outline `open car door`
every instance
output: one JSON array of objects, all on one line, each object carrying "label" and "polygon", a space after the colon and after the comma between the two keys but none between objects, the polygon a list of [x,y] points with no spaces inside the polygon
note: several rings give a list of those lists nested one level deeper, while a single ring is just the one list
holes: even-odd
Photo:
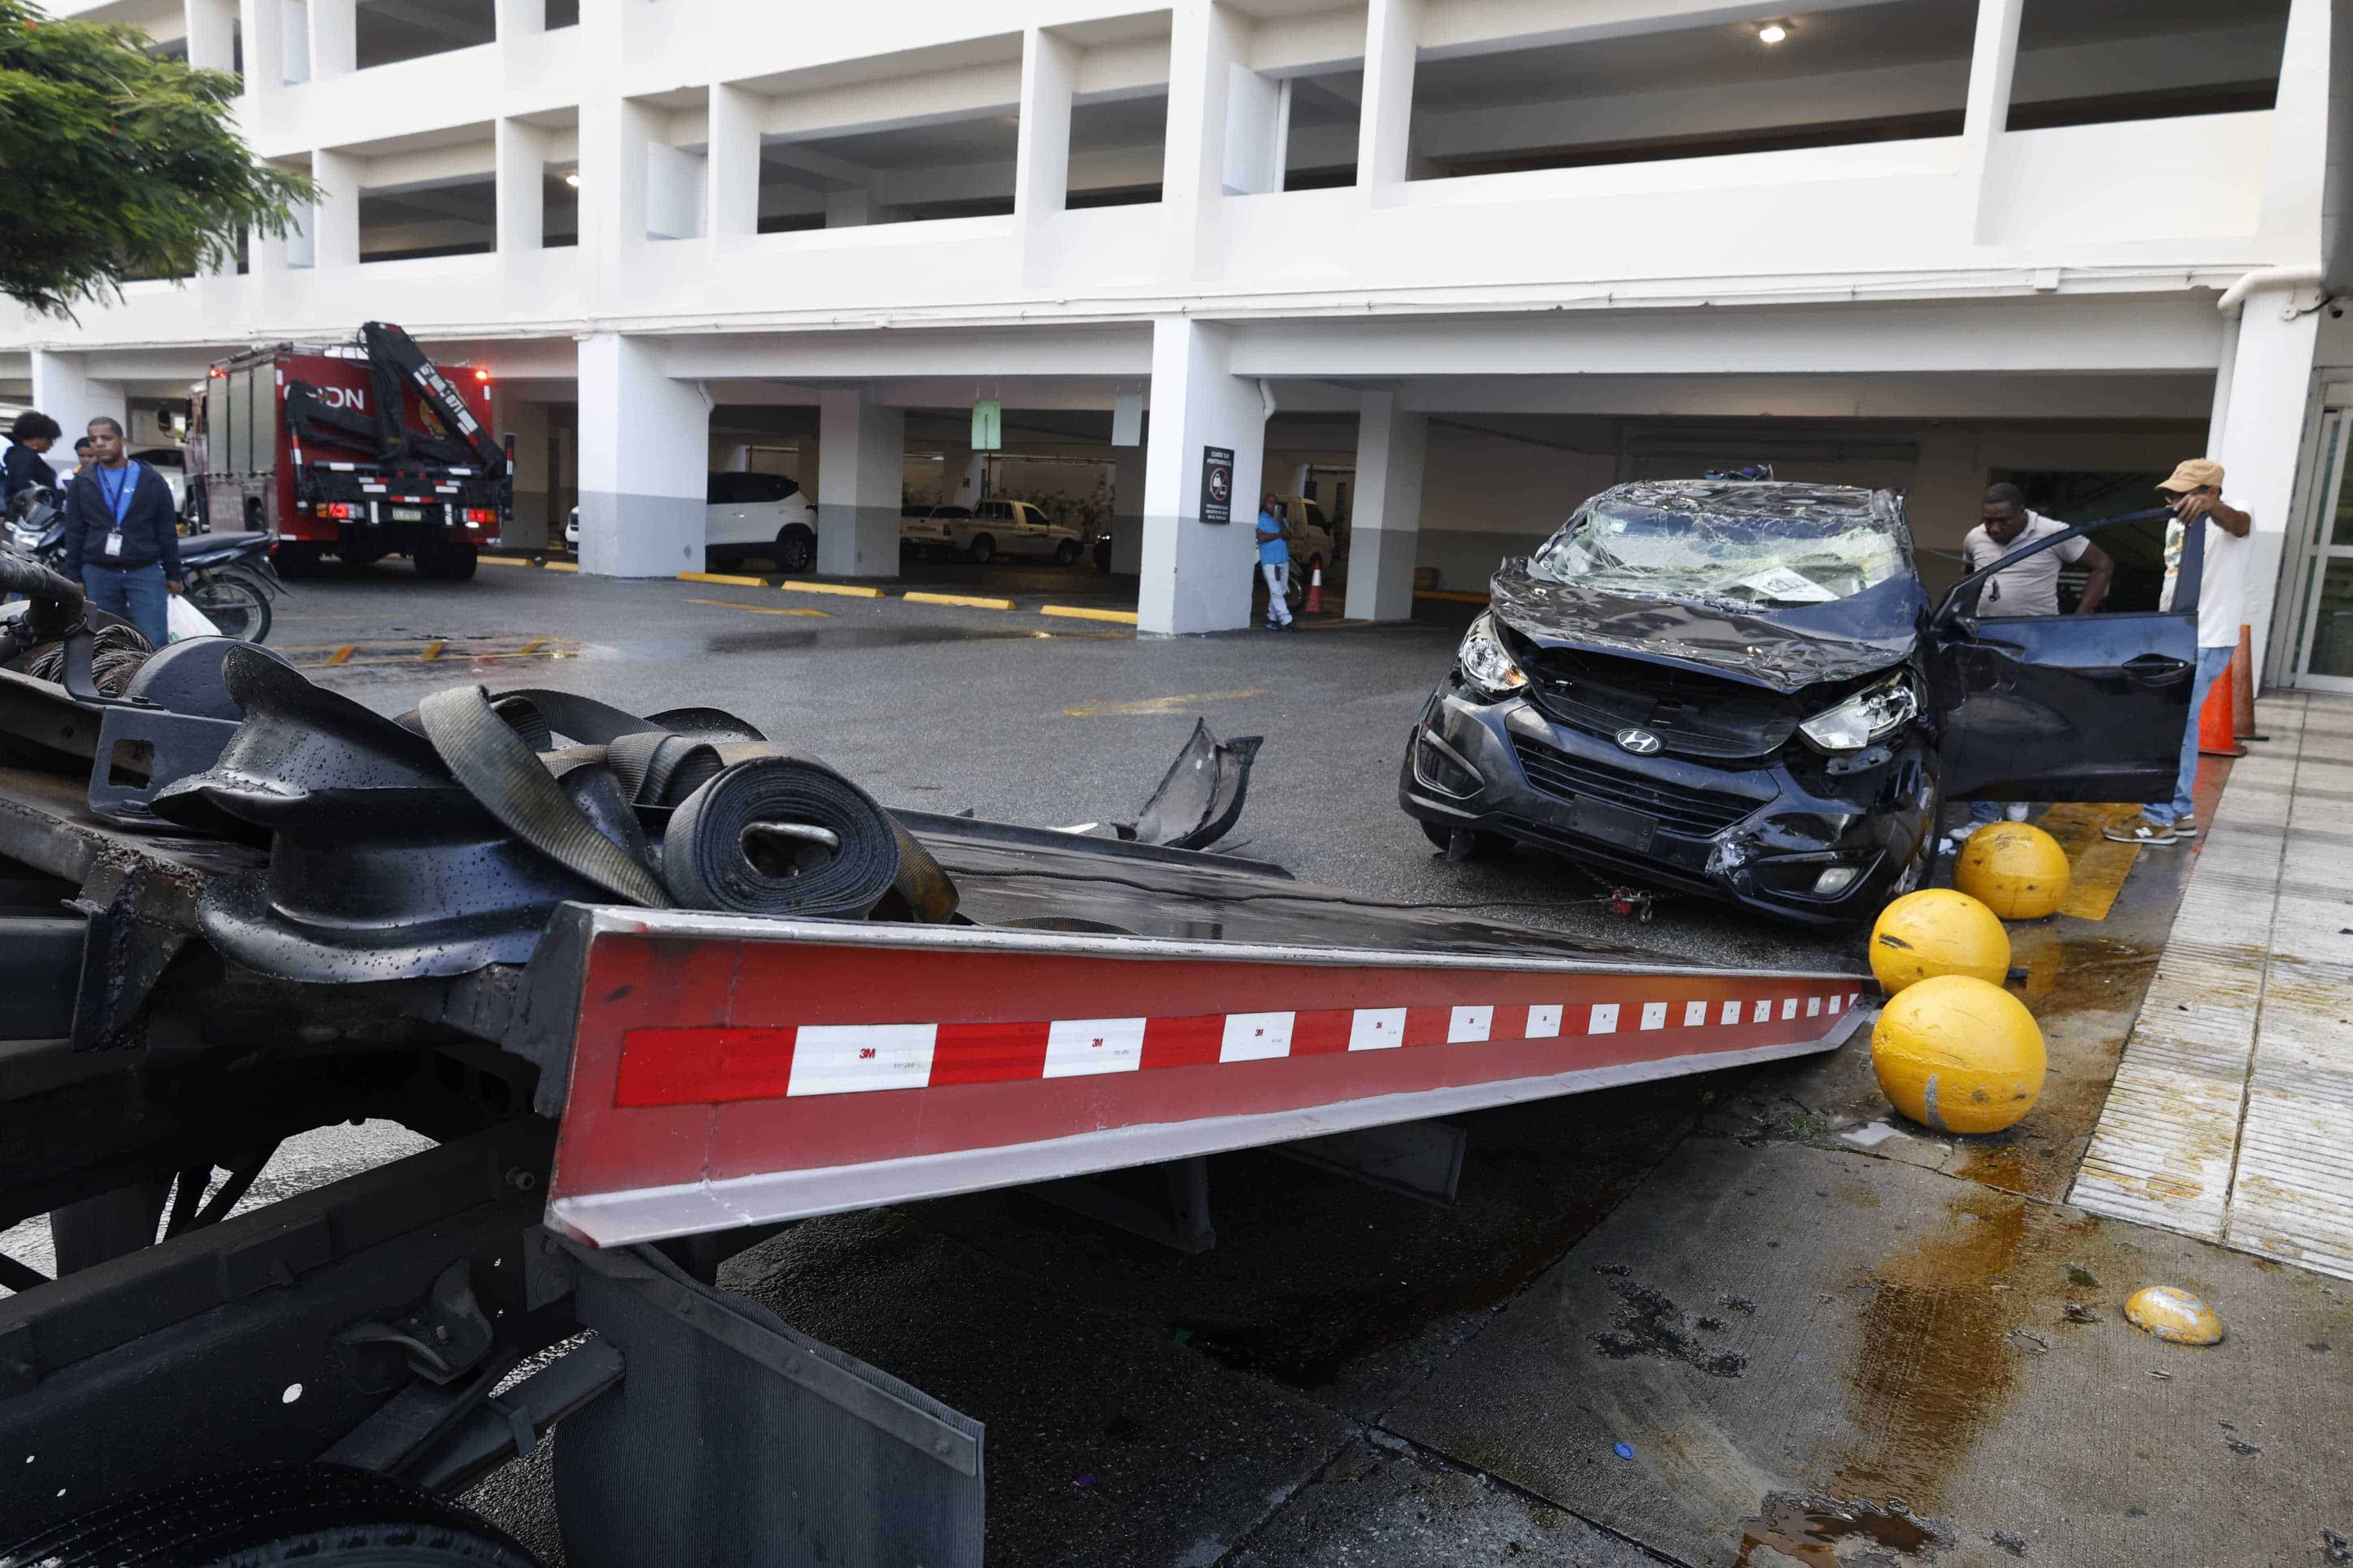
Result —
[{"label": "open car door", "polygon": [[1932,700],[1940,715],[1942,793],[1947,799],[2148,803],[2170,799],[2194,681],[2197,636],[2194,614],[2132,613],[2021,617],[1979,617],[1979,592],[1989,577],[2036,552],[2100,529],[2166,515],[2158,510],[2078,525],[2028,544],[1957,583],[1936,609],[1929,634]]}]

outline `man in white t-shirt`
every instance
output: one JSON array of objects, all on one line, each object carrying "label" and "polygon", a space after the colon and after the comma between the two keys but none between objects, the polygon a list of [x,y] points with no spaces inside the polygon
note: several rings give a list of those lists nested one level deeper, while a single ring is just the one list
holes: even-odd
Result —
[{"label": "man in white t-shirt", "polygon": [[[2074,615],[2094,614],[2109,591],[2115,570],[2113,560],[2084,536],[2042,550],[1989,579],[1979,593],[1978,613],[1984,618],[2054,616],[2060,613],[2057,587],[2062,564],[2084,563],[2089,576]],[[2021,489],[2005,481],[1988,488],[1981,500],[1981,524],[1966,534],[1963,545],[1965,572],[1973,574],[2040,540],[2065,531],[2070,525],[2027,510]],[[1953,830],[1958,839],[1998,819],[2003,809],[1998,802],[1974,802],[1968,820]],[[2007,807],[2010,821],[2025,821],[2029,809],[2023,802]]]},{"label": "man in white t-shirt", "polygon": [[2192,459],[2182,461],[2160,487],[2184,527],[2183,547],[2170,606],[2175,613],[2195,612],[2198,628],[2197,668],[2173,799],[2168,805],[2147,805],[2139,816],[2105,828],[2105,837],[2157,847],[2196,836],[2192,794],[2198,767],[2200,715],[2214,681],[2227,670],[2244,617],[2247,579],[2252,553],[2252,516],[2222,497],[2223,468],[2211,460]]}]

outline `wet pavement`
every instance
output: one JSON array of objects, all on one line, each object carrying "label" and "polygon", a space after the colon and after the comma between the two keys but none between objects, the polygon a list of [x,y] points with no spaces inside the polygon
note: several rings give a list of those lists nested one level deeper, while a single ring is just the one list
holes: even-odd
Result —
[{"label": "wet pavement", "polygon": [[[2007,1134],[1957,1141],[1900,1122],[1876,1090],[1863,1038],[1828,1057],[1472,1115],[1458,1204],[1440,1209],[1259,1152],[1209,1162],[1216,1248],[1190,1257],[1080,1218],[1024,1192],[1000,1193],[805,1223],[728,1266],[723,1282],[987,1423],[992,1564],[1731,1563],[2324,1563],[2325,1531],[2353,1534],[2352,1287],[2062,1205],[2195,864],[2186,850],[2083,875],[2115,884],[2101,909],[2012,927],[2021,994],[2044,1026],[2052,1072],[2036,1110]],[[425,584],[390,565],[295,586],[274,637],[330,684],[387,713],[454,681],[574,689],[642,711],[689,700],[729,708],[858,778],[887,804],[1046,824],[1124,816],[1150,790],[1198,712],[1221,732],[1269,736],[1234,847],[1338,888],[1442,903],[1672,953],[1795,969],[1854,967],[1859,939],[1790,931],[1691,899],[1662,900],[1648,925],[1611,913],[1609,882],[1538,853],[1450,867],[1395,807],[1394,777],[1407,728],[1460,634],[1446,624],[1155,641],[1028,613],[831,598],[712,584],[621,584],[490,565],[470,584]],[[2211,1353],[2156,1345],[2120,1322],[2123,1295],[2158,1279],[2210,1294],[2232,1331]],[[557,1564],[545,1451],[483,1483],[474,1502]]]}]

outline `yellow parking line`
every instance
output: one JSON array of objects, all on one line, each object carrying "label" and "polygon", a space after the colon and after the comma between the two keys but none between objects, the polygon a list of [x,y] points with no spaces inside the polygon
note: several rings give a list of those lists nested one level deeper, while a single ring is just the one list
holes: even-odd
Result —
[{"label": "yellow parking line", "polygon": [[1145,700],[1097,703],[1067,708],[1062,711],[1071,716],[1127,716],[1161,714],[1184,710],[1216,701],[1235,700],[1267,694],[1268,689],[1249,689],[1244,690],[1184,694]]},{"label": "yellow parking line", "polygon": [[1040,607],[1038,613],[1045,616],[1114,622],[1133,626],[1138,624],[1138,616],[1136,612],[1112,610],[1090,607],[1048,605]]},{"label": "yellow parking line", "polygon": [[872,599],[880,599],[886,596],[882,589],[868,586],[823,583],[786,581],[776,584],[781,590]]},{"label": "yellow parking line", "polygon": [[902,595],[904,600],[910,602],[1008,610],[1016,608],[1015,601],[1006,598],[910,591]]},{"label": "yellow parking line", "polygon": [[532,568],[537,568],[541,563],[527,558],[492,555],[481,555],[477,558],[481,563]]},{"label": "yellow parking line", "polygon": [[2104,826],[2120,816],[2138,814],[2139,807],[2129,804],[2060,803],[2050,807],[2037,824],[2056,839],[2071,862],[2070,889],[2057,913],[2096,921],[2105,920],[2138,856],[2139,846],[2109,841],[2101,835]]},{"label": "yellow parking line", "polygon": [[532,640],[514,651],[518,655],[525,655],[534,652],[550,639],[543,637]]},{"label": "yellow parking line", "polygon": [[1485,604],[1490,602],[1490,594],[1458,591],[1430,590],[1415,590],[1412,596],[1417,599],[1429,599],[1459,603]]},{"label": "yellow parking line", "polygon": [[690,603],[766,615],[826,618],[831,618],[830,613],[811,608],[764,606],[746,605],[735,602],[703,599],[692,599]]},{"label": "yellow parking line", "polygon": [[544,570],[564,573],[578,573],[579,567],[575,563],[551,561],[544,562]]},{"label": "yellow parking line", "polygon": [[757,576],[713,574],[702,572],[681,572],[677,574],[677,581],[758,587],[767,586],[765,580]]},{"label": "yellow parking line", "polygon": [[340,666],[349,661],[356,650],[356,645],[347,645],[339,646],[325,662],[329,666]]},{"label": "yellow parking line", "polygon": [[435,640],[428,643],[419,655],[419,661],[434,661],[438,659],[447,645],[446,640]]}]

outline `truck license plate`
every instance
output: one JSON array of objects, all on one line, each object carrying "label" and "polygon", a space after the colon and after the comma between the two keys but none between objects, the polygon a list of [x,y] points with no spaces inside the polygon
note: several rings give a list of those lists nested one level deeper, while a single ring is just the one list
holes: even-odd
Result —
[{"label": "truck license plate", "polygon": [[423,509],[415,507],[395,507],[390,509],[389,516],[393,521],[422,521],[424,517]]}]

